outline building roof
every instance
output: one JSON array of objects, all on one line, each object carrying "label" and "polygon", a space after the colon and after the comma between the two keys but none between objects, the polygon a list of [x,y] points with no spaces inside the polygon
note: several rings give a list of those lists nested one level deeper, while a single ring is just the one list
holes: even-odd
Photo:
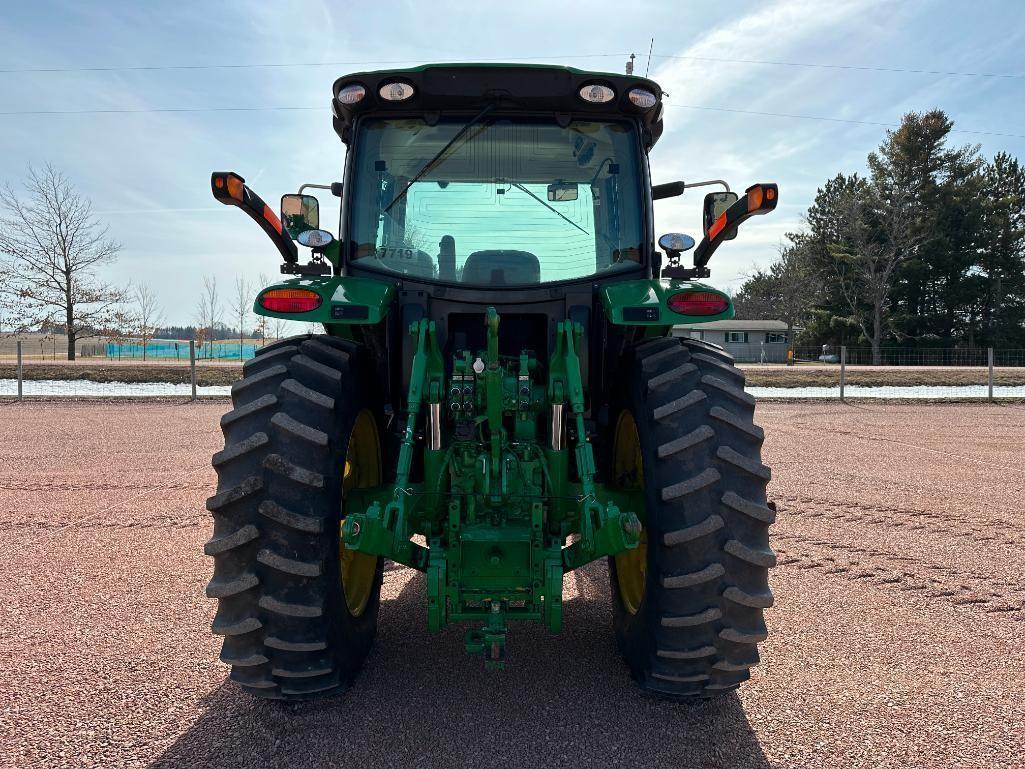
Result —
[{"label": "building roof", "polygon": [[702,323],[678,324],[673,327],[678,329],[737,331],[786,331],[788,327],[786,322],[779,320],[744,320],[733,319],[729,320],[721,320]]}]

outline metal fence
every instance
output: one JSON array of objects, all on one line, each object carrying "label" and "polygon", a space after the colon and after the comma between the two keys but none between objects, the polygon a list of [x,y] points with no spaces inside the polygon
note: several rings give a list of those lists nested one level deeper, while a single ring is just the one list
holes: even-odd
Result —
[{"label": "metal fence", "polygon": [[[984,367],[989,365],[988,348],[913,348],[883,347],[880,351],[880,366],[927,366]],[[824,351],[822,346],[796,346],[794,350],[794,360],[799,363],[839,363],[841,347],[830,347]],[[993,349],[995,367],[1025,367],[1025,349]],[[871,347],[846,347],[847,365],[873,365],[873,355]],[[787,361],[765,360],[766,363]]]},{"label": "metal fence", "polygon": [[[871,349],[840,347],[837,351],[798,347],[794,367],[776,366],[762,369],[766,384],[752,386],[753,394],[765,397],[824,397],[845,400],[845,396],[887,398],[1008,398],[1025,399],[1025,373],[1014,369],[1025,366],[1025,349],[991,350],[938,348],[913,351],[884,348],[883,362],[892,369],[864,366],[872,362]],[[226,396],[229,384],[197,385],[196,361],[238,360],[238,342],[220,342],[206,345],[206,358],[202,358],[201,346],[191,342],[160,340],[147,347],[147,361],[155,364],[154,369],[141,363],[142,344],[108,344],[102,360],[121,356],[121,361],[138,359],[133,371],[158,371],[159,364],[175,368],[175,361],[190,368],[189,384],[175,384],[176,380],[161,380],[159,373],[152,381],[135,379],[90,381],[54,373],[54,367],[35,362],[36,370],[27,372],[25,365],[32,342],[15,342],[16,371],[0,376],[0,397],[14,395],[21,401],[24,395],[51,396],[190,395],[194,401],[198,395]],[[256,352],[257,344],[243,345],[242,354],[249,358]],[[913,372],[916,366],[943,368],[939,370]],[[860,366],[852,384],[846,374]],[[96,363],[97,357],[84,360]],[[85,382],[73,387],[70,382]]]},{"label": "metal fence", "polygon": [[[190,340],[158,339],[148,340],[144,348],[140,339],[116,340],[90,338],[76,343],[76,356],[78,360],[97,362],[104,360],[121,361],[188,362]],[[22,359],[27,362],[59,362],[68,360],[66,336],[60,335],[30,334],[26,335],[0,337],[0,361],[12,363],[17,355],[17,347],[20,340]],[[256,351],[264,342],[247,338],[241,345],[237,339],[228,339],[196,344],[196,358],[202,361],[244,361],[254,357]]]},{"label": "metal fence", "polygon": [[[118,342],[108,342],[105,346],[105,356],[111,360],[124,360],[187,361],[189,357],[189,340],[152,340],[143,345],[140,341]],[[255,356],[260,343],[246,342],[240,343],[236,340],[218,340],[214,342],[196,344],[196,356],[198,360],[248,360]]]}]

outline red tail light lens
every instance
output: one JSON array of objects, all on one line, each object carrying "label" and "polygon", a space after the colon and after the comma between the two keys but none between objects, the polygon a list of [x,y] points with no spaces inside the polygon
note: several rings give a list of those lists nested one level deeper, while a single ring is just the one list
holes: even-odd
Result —
[{"label": "red tail light lens", "polygon": [[682,315],[701,316],[715,315],[726,311],[730,304],[729,299],[725,296],[717,293],[704,291],[688,291],[675,294],[669,297],[668,305],[671,310]]},{"label": "red tail light lens", "polygon": [[271,289],[260,296],[259,303],[262,308],[275,312],[284,313],[305,313],[316,309],[323,303],[320,295],[313,291],[305,289]]}]

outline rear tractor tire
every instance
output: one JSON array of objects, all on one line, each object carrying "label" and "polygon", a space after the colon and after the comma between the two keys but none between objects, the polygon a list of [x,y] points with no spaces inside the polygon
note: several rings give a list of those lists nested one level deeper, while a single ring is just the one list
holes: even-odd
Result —
[{"label": "rear tractor tire", "polygon": [[204,551],[214,559],[214,575],[206,594],[219,601],[212,632],[224,636],[221,660],[231,666],[230,678],[258,698],[303,699],[325,696],[345,689],[358,673],[370,649],[375,635],[383,572],[381,560],[340,548],[340,527],[347,490],[381,484],[380,439],[374,416],[372,373],[355,344],[326,335],[302,335],[267,346],[244,365],[243,378],[232,387],[233,409],[220,420],[226,447],[212,458],[218,476],[217,493],[206,502],[214,521],[214,533]]},{"label": "rear tractor tire", "polygon": [[722,349],[696,340],[665,338],[644,342],[633,349],[623,391],[612,421],[612,483],[622,488],[643,488],[647,508],[642,513],[642,545],[610,560],[615,630],[620,648],[634,677],[648,693],[676,700],[711,696],[739,687],[759,660],[757,645],[768,636],[762,612],[774,602],[766,577],[776,560],[768,542],[768,528],[776,516],[765,495],[771,471],[761,461],[762,430],[753,423],[755,399],[744,391],[744,375]]}]

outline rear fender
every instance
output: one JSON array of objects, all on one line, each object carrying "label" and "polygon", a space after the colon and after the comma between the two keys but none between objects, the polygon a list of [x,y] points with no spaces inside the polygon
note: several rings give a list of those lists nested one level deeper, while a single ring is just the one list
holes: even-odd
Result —
[{"label": "rear fender", "polygon": [[[297,277],[265,287],[258,295],[252,311],[258,315],[289,320],[330,325],[375,325],[384,319],[395,300],[396,292],[395,286],[390,283],[373,279],[349,276],[325,276],[321,277]],[[311,311],[294,313],[285,313],[268,310],[261,305],[261,298],[267,292],[276,289],[303,289],[313,291],[321,297],[320,305]]]},{"label": "rear fender", "polygon": [[[613,283],[601,286],[600,297],[609,324],[620,326],[669,327],[679,324],[693,324],[734,318],[735,312],[733,305],[726,294],[708,285],[693,281],[645,279]],[[719,314],[698,316],[681,314],[670,309],[668,299],[675,294],[686,291],[709,292],[725,298],[728,303],[727,309]]]}]

